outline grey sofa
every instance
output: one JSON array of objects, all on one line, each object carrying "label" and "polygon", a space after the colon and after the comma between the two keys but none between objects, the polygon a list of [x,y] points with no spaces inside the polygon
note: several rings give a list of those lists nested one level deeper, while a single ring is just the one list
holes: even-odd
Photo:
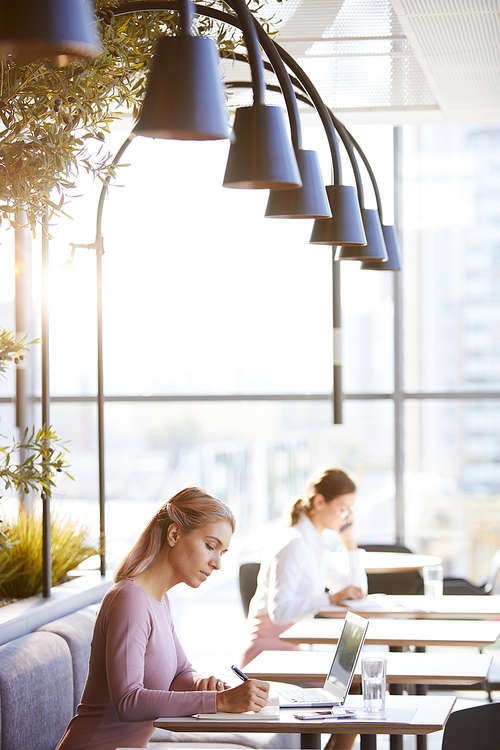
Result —
[{"label": "grey sofa", "polygon": [[[48,623],[35,631],[0,646],[0,750],[54,750],[74,714],[82,693],[87,673],[93,627],[97,606],[93,605]],[[200,734],[176,733],[157,729],[149,745],[154,750],[197,747],[224,748],[295,748],[299,747],[299,735],[261,734],[238,734],[220,733]]]}]

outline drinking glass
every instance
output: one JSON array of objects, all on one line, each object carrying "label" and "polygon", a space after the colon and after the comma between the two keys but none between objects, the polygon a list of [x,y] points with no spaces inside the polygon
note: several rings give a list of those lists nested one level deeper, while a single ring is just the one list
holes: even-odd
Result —
[{"label": "drinking glass", "polygon": [[380,657],[366,657],[361,660],[362,684],[363,702],[364,710],[370,712],[383,711],[385,707],[386,681],[386,669],[387,659]]},{"label": "drinking glass", "polygon": [[439,565],[435,566],[427,566],[423,568],[424,592],[426,596],[443,596],[443,568]]}]

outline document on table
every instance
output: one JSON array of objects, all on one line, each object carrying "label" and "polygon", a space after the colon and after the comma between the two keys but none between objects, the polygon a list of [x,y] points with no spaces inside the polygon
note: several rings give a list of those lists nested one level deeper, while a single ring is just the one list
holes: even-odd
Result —
[{"label": "document on table", "polygon": [[326,611],[344,611],[348,609],[355,612],[370,611],[386,611],[390,612],[399,610],[406,611],[410,609],[384,594],[372,594],[365,598],[349,600],[345,605],[331,605],[323,610]]},{"label": "document on table", "polygon": [[279,720],[280,714],[279,700],[278,696],[272,696],[269,700],[266,706],[261,711],[257,712],[234,713],[224,712],[200,714],[195,714],[194,717],[201,720],[212,720],[217,721],[236,720],[240,719],[262,721],[275,720]]}]

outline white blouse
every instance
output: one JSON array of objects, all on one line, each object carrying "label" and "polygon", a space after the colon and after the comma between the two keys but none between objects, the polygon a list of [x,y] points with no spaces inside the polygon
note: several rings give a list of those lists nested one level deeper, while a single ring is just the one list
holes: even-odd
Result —
[{"label": "white blouse", "polygon": [[[330,603],[325,587],[334,592],[344,589],[349,585],[359,586],[366,594],[367,588],[367,577],[361,562],[361,550],[347,550],[346,554],[330,553],[323,538],[307,515],[302,515],[296,524],[284,530],[280,536],[277,544],[263,560],[259,574],[256,593],[250,604],[249,619],[268,614],[272,622],[277,625],[291,624],[313,614]],[[339,565],[339,556],[344,563],[341,570]]]}]

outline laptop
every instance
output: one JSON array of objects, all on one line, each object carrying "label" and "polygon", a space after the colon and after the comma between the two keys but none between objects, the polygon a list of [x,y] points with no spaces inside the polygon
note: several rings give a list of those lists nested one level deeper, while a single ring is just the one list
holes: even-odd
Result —
[{"label": "laptop", "polygon": [[365,640],[369,620],[349,612],[345,616],[344,624],[328,675],[322,688],[303,688],[296,686],[290,686],[290,688],[279,687],[276,691],[279,697],[280,708],[329,708],[333,706],[342,706],[349,692],[359,655]]}]

